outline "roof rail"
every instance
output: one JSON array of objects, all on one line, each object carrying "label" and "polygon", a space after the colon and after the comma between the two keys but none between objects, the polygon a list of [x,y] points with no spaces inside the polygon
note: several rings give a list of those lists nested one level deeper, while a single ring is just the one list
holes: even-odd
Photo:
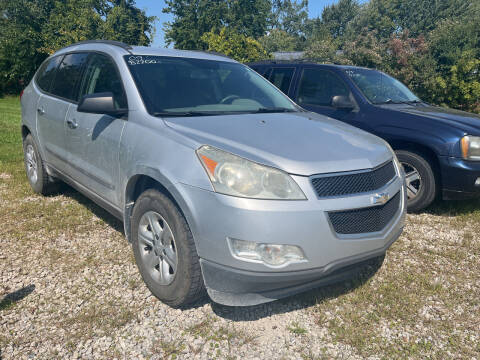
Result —
[{"label": "roof rail", "polygon": [[231,59],[229,56],[219,52],[207,50],[193,50],[195,51],[207,54],[214,55]]},{"label": "roof rail", "polygon": [[316,60],[301,58],[303,59],[298,59],[286,60],[288,59],[282,60],[274,59],[266,60],[262,60],[250,63],[250,64],[255,65],[275,64],[280,64],[299,63],[309,63],[309,64],[313,63],[317,64],[320,62],[314,61]]},{"label": "roof rail", "polygon": [[83,41],[77,42],[66,47],[68,47],[86,44],[104,44],[116,46],[120,47],[125,50],[131,53],[132,46],[129,45],[119,41],[109,40],[87,40]]}]

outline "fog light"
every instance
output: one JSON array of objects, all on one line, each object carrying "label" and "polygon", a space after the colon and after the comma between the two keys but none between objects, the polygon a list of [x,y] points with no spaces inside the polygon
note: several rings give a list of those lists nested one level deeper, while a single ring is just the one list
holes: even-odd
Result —
[{"label": "fog light", "polygon": [[268,244],[242,240],[233,239],[229,239],[230,248],[233,255],[242,260],[265,263],[266,265],[273,266],[281,266],[288,263],[301,262],[306,260],[303,252],[300,247],[292,245],[288,245]]},{"label": "fog light", "polygon": [[477,178],[475,182],[475,186],[480,186],[480,177],[478,178]]}]

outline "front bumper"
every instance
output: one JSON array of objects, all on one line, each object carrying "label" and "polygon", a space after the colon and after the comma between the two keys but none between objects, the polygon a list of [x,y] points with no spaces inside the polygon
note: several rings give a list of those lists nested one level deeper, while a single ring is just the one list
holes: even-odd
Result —
[{"label": "front bumper", "polygon": [[[336,198],[318,199],[308,179],[304,177],[294,176],[295,180],[303,190],[308,200],[302,201],[282,201],[245,199],[223,195],[187,185],[180,185],[179,190],[190,212],[187,216],[201,262],[203,276],[208,292],[214,301],[229,305],[252,305],[276,299],[339,279],[339,274],[332,274],[336,270],[385,253],[386,249],[399,237],[404,226],[406,197],[402,177],[397,177],[383,188],[371,193]],[[391,197],[400,192],[401,196],[400,206],[396,214],[383,230],[378,232],[352,235],[341,235],[334,232],[327,213],[331,211],[358,209],[372,206],[372,196],[379,192],[390,194]],[[289,264],[279,268],[269,267],[262,263],[249,262],[235,258],[231,254],[227,241],[228,237],[262,243],[285,244],[300,246],[307,258],[305,262]]]},{"label": "front bumper", "polygon": [[441,171],[442,185],[443,199],[448,200],[459,200],[471,198],[480,197],[480,186],[474,184],[480,176],[480,162],[476,161],[468,161],[458,158],[442,156],[443,157],[439,157]]},{"label": "front bumper", "polygon": [[377,250],[335,261],[321,268],[294,272],[254,272],[236,269],[217,264],[206,260],[201,259],[201,265],[206,287],[210,298],[217,303],[230,306],[251,306],[276,300],[319,287],[340,282],[358,275],[360,269],[366,265],[371,263],[370,260],[383,256],[386,251],[402,232],[402,227],[397,232],[385,246]]}]

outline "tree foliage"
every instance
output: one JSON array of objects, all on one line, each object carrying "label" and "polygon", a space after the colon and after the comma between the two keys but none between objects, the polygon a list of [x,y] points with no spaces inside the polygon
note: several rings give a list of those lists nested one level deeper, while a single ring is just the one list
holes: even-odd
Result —
[{"label": "tree foliage", "polygon": [[30,79],[40,64],[47,56],[60,48],[78,41],[90,39],[106,39],[123,41],[135,45],[149,45],[153,34],[153,23],[154,17],[147,17],[144,12],[136,8],[134,0],[14,0],[0,0],[0,11],[2,15],[0,19],[0,94],[4,92],[18,92]]},{"label": "tree foliage", "polygon": [[268,57],[267,53],[259,42],[252,38],[227,29],[228,28],[222,28],[218,34],[214,32],[204,33],[201,39],[206,45],[207,50],[217,52],[223,54],[241,62],[250,62],[264,59]]},{"label": "tree foliage", "polygon": [[173,14],[173,21],[165,24],[165,39],[167,44],[173,44],[176,48],[193,50],[198,49],[204,49],[205,44],[201,39],[204,33],[213,32],[217,34],[225,27],[247,37],[252,37],[257,38],[265,34],[268,24],[269,13],[271,8],[269,0],[225,0],[221,1],[217,0],[166,0],[166,6],[162,12]]}]

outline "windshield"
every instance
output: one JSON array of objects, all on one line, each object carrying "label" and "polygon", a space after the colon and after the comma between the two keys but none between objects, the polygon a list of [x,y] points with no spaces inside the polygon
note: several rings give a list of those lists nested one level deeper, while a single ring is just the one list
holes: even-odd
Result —
[{"label": "windshield", "polygon": [[345,72],[354,82],[359,88],[367,99],[374,104],[402,103],[409,102],[418,102],[421,100],[411,92],[406,86],[396,79],[376,70],[362,69],[348,69]]},{"label": "windshield", "polygon": [[298,111],[295,105],[273,85],[248,67],[238,63],[187,58],[155,56],[144,56],[128,55],[125,59],[132,74],[149,113],[158,116],[176,116],[213,115],[229,113]]}]

